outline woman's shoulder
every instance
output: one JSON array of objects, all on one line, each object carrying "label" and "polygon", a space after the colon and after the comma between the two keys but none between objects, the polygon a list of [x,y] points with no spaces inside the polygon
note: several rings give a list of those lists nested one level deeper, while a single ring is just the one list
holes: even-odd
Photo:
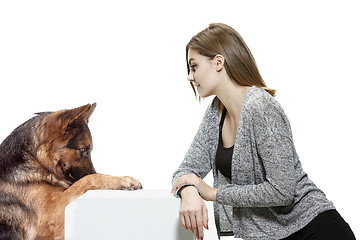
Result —
[{"label": "woman's shoulder", "polygon": [[218,116],[219,106],[220,102],[218,98],[216,97],[214,97],[214,98],[207,107],[207,108],[203,116],[202,123],[203,124],[204,124],[211,128],[213,127],[212,125],[217,122]]},{"label": "woman's shoulder", "polygon": [[[262,126],[266,126],[276,130],[278,132],[282,132],[282,134],[287,136],[291,135],[291,130],[290,123],[283,109],[278,101],[265,90],[261,88],[253,87],[249,93],[249,97],[247,106],[249,110],[247,113],[249,117],[247,118],[254,126],[258,127]],[[259,130],[263,132],[263,129]]]},{"label": "woman's shoulder", "polygon": [[283,113],[283,110],[279,102],[265,90],[265,89],[254,86],[252,86],[249,90],[247,95],[246,98],[246,105],[245,107],[251,110],[258,112],[270,112],[274,111]]},{"label": "woman's shoulder", "polygon": [[219,99],[216,95],[207,107],[205,114],[205,116],[207,116],[211,118],[213,118],[217,116],[219,111],[220,104],[221,104]]},{"label": "woman's shoulder", "polygon": [[209,107],[215,111],[219,109],[220,103],[220,101],[218,97],[216,96],[215,96],[212,101]]}]

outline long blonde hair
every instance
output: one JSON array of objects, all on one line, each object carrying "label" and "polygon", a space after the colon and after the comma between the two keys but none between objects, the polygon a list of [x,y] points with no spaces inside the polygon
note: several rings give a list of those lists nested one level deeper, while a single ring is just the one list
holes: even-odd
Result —
[{"label": "long blonde hair", "polygon": [[[259,72],[254,58],[252,54],[243,39],[238,32],[226,24],[218,23],[212,23],[205,29],[194,36],[192,38],[186,46],[186,58],[188,74],[190,71],[190,67],[188,64],[188,52],[190,48],[196,50],[202,55],[213,59],[216,55],[221,54],[225,60],[224,66],[229,77],[238,84],[242,86],[255,86],[263,88],[273,96],[275,96],[276,90],[267,87]],[[191,84],[193,90],[196,96],[195,87]]]}]

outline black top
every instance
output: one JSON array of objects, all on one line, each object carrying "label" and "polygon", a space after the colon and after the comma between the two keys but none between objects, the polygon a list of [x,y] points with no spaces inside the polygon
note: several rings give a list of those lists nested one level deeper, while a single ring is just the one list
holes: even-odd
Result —
[{"label": "black top", "polygon": [[230,179],[231,179],[231,170],[232,160],[233,150],[234,146],[230,147],[231,148],[226,148],[223,146],[222,135],[222,130],[225,118],[227,111],[225,107],[224,106],[219,126],[219,139],[217,151],[215,159],[216,168],[226,177]]}]

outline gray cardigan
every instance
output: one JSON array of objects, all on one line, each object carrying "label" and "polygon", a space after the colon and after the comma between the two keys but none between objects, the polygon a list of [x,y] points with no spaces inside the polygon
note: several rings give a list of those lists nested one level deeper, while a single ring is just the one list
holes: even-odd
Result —
[{"label": "gray cardigan", "polygon": [[213,170],[214,188],[218,188],[217,197],[214,207],[215,219],[218,232],[233,231],[236,238],[251,239],[280,239],[288,236],[304,227],[321,212],[335,208],[322,191],[311,181],[303,170],[294,146],[290,124],[280,104],[269,94],[263,89],[254,86],[249,89],[244,102],[236,136],[232,160],[232,181],[224,177],[215,167],[215,157],[219,134],[219,100],[216,96],[207,110],[196,135],[183,161],[173,175],[173,184],[180,175],[193,173],[203,179],[211,169]]}]

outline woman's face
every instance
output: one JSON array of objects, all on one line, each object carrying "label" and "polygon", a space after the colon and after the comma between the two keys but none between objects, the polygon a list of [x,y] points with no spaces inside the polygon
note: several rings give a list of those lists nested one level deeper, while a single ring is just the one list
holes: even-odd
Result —
[{"label": "woman's face", "polygon": [[215,90],[219,83],[219,78],[217,74],[215,61],[214,60],[200,54],[195,50],[190,48],[188,51],[188,63],[190,71],[187,80],[190,81],[197,90],[200,97],[204,98],[215,94]]}]

